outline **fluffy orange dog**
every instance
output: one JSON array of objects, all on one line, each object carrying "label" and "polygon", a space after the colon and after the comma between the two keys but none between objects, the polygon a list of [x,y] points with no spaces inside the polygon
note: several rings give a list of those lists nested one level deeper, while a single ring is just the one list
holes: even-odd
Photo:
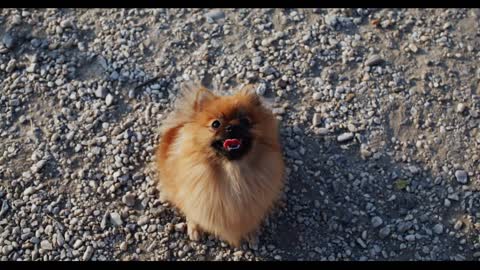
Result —
[{"label": "fluffy orange dog", "polygon": [[214,234],[237,248],[243,239],[247,239],[253,236],[280,196],[284,183],[284,166],[279,139],[277,120],[267,108],[263,106],[258,96],[247,86],[231,96],[218,96],[203,87],[184,89],[183,94],[179,99],[174,111],[168,116],[162,127],[162,137],[156,153],[156,159],[159,176],[159,188],[162,194],[185,214],[187,221],[188,234],[191,240],[199,240],[203,231]]}]

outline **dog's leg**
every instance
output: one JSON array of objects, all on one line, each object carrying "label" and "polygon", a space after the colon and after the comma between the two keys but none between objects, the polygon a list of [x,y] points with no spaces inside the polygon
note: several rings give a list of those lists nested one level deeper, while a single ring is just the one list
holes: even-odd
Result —
[{"label": "dog's leg", "polygon": [[190,220],[187,220],[187,232],[190,239],[190,240],[194,241],[198,241],[202,238],[203,234],[203,232],[199,225],[195,223]]},{"label": "dog's leg", "polygon": [[261,231],[260,229],[256,229],[248,234],[246,238],[249,247],[257,246],[259,241],[259,237],[261,233]]}]

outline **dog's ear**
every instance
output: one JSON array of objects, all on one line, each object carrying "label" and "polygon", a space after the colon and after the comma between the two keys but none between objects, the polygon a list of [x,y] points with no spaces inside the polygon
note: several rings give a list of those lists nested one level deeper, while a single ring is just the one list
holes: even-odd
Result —
[{"label": "dog's ear", "polygon": [[197,112],[202,110],[205,105],[206,104],[210,101],[216,98],[216,95],[206,88],[202,86],[201,85],[195,94],[194,109]]},{"label": "dog's ear", "polygon": [[249,98],[251,103],[255,105],[259,106],[262,104],[259,96],[256,92],[255,87],[256,86],[252,84],[248,84],[242,87],[241,87],[238,93],[239,95],[243,95]]}]

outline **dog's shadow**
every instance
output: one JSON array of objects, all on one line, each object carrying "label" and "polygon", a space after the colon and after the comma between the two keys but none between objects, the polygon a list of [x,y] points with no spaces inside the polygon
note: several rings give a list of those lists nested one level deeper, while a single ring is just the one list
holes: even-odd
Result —
[{"label": "dog's shadow", "polygon": [[[447,196],[445,187],[439,187],[430,171],[421,170],[417,172],[406,163],[396,162],[387,154],[388,144],[384,147],[382,155],[376,154],[366,158],[360,155],[360,144],[355,137],[348,142],[341,143],[337,141],[338,134],[317,135],[307,127],[299,126],[284,126],[281,130],[286,165],[289,171],[283,205],[269,217],[259,237],[259,246],[265,246],[254,251],[256,255],[266,260],[280,259],[287,260],[404,260],[412,259],[441,260],[450,260],[455,253],[440,252],[447,248],[457,249],[460,245],[458,239],[448,234],[448,227],[454,227],[448,222],[453,218],[458,218],[463,213],[458,202],[447,209],[443,204]],[[438,200],[433,204],[421,195],[420,190],[432,190]],[[438,223],[443,224],[444,231],[440,236],[431,230]],[[418,253],[411,245],[423,245],[423,253]],[[415,235],[415,242],[406,242],[406,235]],[[475,234],[466,241],[473,246]],[[441,181],[452,181],[452,179],[444,179]]]}]

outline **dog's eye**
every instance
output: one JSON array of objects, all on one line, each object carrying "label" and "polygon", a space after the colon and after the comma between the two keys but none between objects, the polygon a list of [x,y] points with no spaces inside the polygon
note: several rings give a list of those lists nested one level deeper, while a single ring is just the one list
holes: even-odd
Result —
[{"label": "dog's eye", "polygon": [[250,120],[247,118],[242,118],[239,120],[241,125],[245,126],[249,126],[250,124]]},{"label": "dog's eye", "polygon": [[212,128],[217,129],[219,128],[221,124],[220,121],[216,120],[214,120],[211,125]]}]

